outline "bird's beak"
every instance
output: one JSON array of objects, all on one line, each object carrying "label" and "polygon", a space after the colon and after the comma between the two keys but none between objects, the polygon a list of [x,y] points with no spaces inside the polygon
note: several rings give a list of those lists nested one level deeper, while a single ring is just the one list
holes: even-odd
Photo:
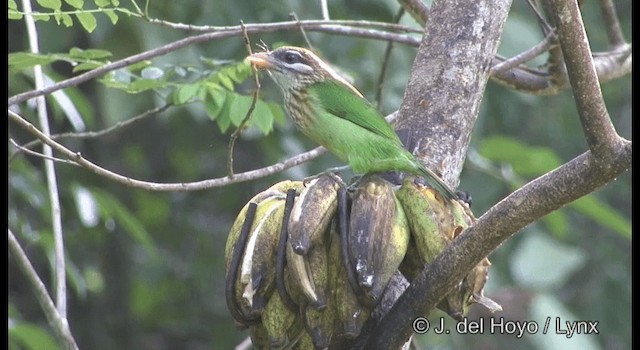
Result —
[{"label": "bird's beak", "polygon": [[245,59],[248,61],[257,68],[260,69],[270,69],[274,67],[274,65],[271,61],[270,58],[271,58],[269,54],[265,52],[261,52],[259,53],[255,53],[251,55],[250,55]]}]

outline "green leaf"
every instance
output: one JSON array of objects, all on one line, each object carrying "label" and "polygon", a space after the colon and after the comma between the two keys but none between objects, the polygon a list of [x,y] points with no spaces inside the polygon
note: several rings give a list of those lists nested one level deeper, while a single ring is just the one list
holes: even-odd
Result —
[{"label": "green leaf", "polygon": [[17,70],[25,69],[26,68],[30,68],[36,65],[45,65],[58,60],[56,57],[49,55],[44,55],[22,52],[18,52],[14,53],[10,53],[8,56],[8,64],[10,68]]},{"label": "green leaf", "polygon": [[137,79],[132,83],[128,85],[127,91],[133,93],[137,93],[142,92],[148,90],[162,88],[168,86],[167,82],[163,80],[153,79]]},{"label": "green leaf", "polygon": [[252,98],[250,97],[234,93],[229,93],[233,95],[232,102],[229,108],[229,117],[234,126],[239,126],[243,119],[245,118],[250,106],[252,102]]},{"label": "green leaf", "polygon": [[36,1],[40,6],[51,9],[56,10],[60,10],[62,5],[60,0],[36,0]]},{"label": "green leaf", "polygon": [[225,102],[216,120],[220,129],[222,133],[226,132],[231,124],[230,113],[230,109],[234,102],[236,95],[231,93],[226,94]]},{"label": "green leaf", "polygon": [[84,0],[65,0],[66,3],[73,7],[77,9],[82,9],[84,4]]},{"label": "green leaf", "polygon": [[632,232],[631,227],[631,223],[614,209],[607,204],[591,194],[575,201],[570,204],[571,207],[581,213],[603,226],[608,228],[619,234],[625,238],[631,239]]},{"label": "green leaf", "polygon": [[103,13],[108,17],[113,25],[115,25],[118,21],[119,17],[118,16],[114,10],[105,10]]},{"label": "green leaf", "polygon": [[8,19],[17,20],[22,19],[23,15],[15,10],[11,9],[9,9],[8,12]]},{"label": "green leaf", "polygon": [[200,84],[187,84],[180,87],[176,96],[178,98],[174,101],[178,105],[186,103],[190,100],[195,96],[196,96],[200,88]]},{"label": "green leaf", "polygon": [[116,7],[119,6],[120,2],[119,0],[111,0],[111,3],[114,4],[112,5]]},{"label": "green leaf", "polygon": [[68,28],[73,26],[73,21],[72,17],[68,14],[64,13],[61,13],[61,17],[63,25]]},{"label": "green leaf", "polygon": [[216,88],[210,85],[209,85],[207,89],[207,93],[204,100],[205,108],[206,111],[211,120],[216,120],[223,108],[225,104],[225,100],[227,96],[226,92],[220,88]]},{"label": "green leaf", "polygon": [[268,105],[260,100],[256,103],[256,107],[253,113],[252,120],[252,124],[254,125],[265,135],[271,132],[273,128],[274,117]]},{"label": "green leaf", "polygon": [[99,7],[102,8],[110,5],[111,3],[111,1],[109,0],[94,0],[94,2],[98,8]]},{"label": "green leaf", "polygon": [[99,67],[105,64],[101,62],[91,61],[89,62],[84,62],[79,64],[74,67],[72,71],[75,73],[76,72],[91,70]]},{"label": "green leaf", "polygon": [[18,11],[17,3],[13,0],[9,0],[8,3],[8,18],[11,19],[21,19],[23,15],[20,13]]},{"label": "green leaf", "polygon": [[86,60],[107,58],[113,55],[110,51],[98,49],[90,49],[84,50],[77,47],[72,47],[69,52],[70,57],[80,59],[86,59]]},{"label": "green leaf", "polygon": [[232,91],[233,89],[234,91],[234,85],[231,79],[225,74],[219,74],[217,77],[217,81],[225,88]]},{"label": "green leaf", "polygon": [[149,66],[152,62],[149,60],[144,60],[127,66],[127,69],[132,72],[133,72],[144,69],[144,68]]},{"label": "green leaf", "polygon": [[32,15],[34,21],[43,21],[45,22],[49,21],[51,15],[42,13],[34,12]]},{"label": "green leaf", "polygon": [[87,32],[92,33],[95,29],[97,25],[96,19],[94,15],[92,13],[86,12],[81,12],[76,14],[76,16],[84,28]]}]

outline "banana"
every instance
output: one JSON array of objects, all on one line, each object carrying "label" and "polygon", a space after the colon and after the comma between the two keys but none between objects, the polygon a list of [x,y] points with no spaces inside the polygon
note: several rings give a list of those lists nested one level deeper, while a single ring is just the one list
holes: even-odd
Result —
[{"label": "banana", "polygon": [[270,347],[267,330],[262,324],[258,323],[250,326],[249,331],[253,347],[257,349],[269,349]]},{"label": "banana", "polygon": [[331,280],[331,284],[333,302],[328,305],[335,308],[335,327],[334,334],[336,341],[353,339],[359,335],[365,322],[369,317],[370,313],[370,309],[360,303],[358,298],[351,286],[347,278],[347,272],[341,256],[342,249],[340,238],[335,230],[332,230],[329,257],[329,275]]},{"label": "banana", "polygon": [[[452,293],[447,296],[446,300],[448,305],[445,311],[449,313],[452,317],[460,319],[467,314],[470,306],[474,303],[479,303],[492,312],[501,311],[502,307],[497,303],[483,294],[483,289],[488,277],[488,271],[491,264],[489,260],[485,257],[472,269]],[[450,231],[452,238],[455,238],[475,222],[475,218],[466,203],[459,201],[450,203],[450,207],[454,220],[454,226]]]},{"label": "banana", "polygon": [[277,253],[277,247],[284,208],[284,199],[272,197],[265,200],[258,205],[255,220],[249,235],[240,267],[239,286],[242,290],[242,304],[249,306],[249,315],[259,315],[263,308],[275,285],[275,257]]},{"label": "banana", "polygon": [[[423,266],[431,262],[447,245],[467,228],[474,224],[475,219],[467,204],[460,200],[444,200],[435,190],[416,184],[410,179],[405,179],[402,186],[396,193],[406,212],[413,240],[415,241],[415,250],[412,248],[408,249],[407,258],[403,263],[402,270],[410,279],[414,278]],[[461,320],[463,316],[467,314],[469,307],[472,303],[479,303],[493,312],[501,310],[501,306],[483,295],[483,288],[488,276],[489,261],[485,256],[443,300],[437,307],[449,314],[454,319]]]},{"label": "banana", "polygon": [[453,222],[452,218],[446,216],[443,211],[439,206],[433,207],[431,203],[438,203],[439,195],[433,190],[415,183],[412,177],[407,177],[403,182],[402,186],[396,192],[396,197],[400,202],[405,212],[415,247],[423,266],[431,262],[451,240],[448,236],[441,233],[441,228],[449,221]]},{"label": "banana", "polygon": [[351,264],[351,268],[355,269],[358,282],[365,296],[363,302],[370,306],[376,305],[386,286],[389,279],[395,272],[404,258],[408,246],[410,235],[408,224],[402,206],[395,196],[391,184],[376,175],[363,177],[362,184],[355,194],[351,210],[349,238],[349,248]]},{"label": "banana", "polygon": [[311,337],[307,332],[303,330],[300,334],[296,340],[295,344],[292,348],[292,349],[299,350],[305,350],[314,349],[313,341],[312,341]]},{"label": "banana", "polygon": [[331,175],[323,174],[311,181],[301,192],[293,207],[288,227],[289,233],[289,241],[295,253],[301,255],[307,255],[308,251],[322,239],[322,235],[326,233],[332,218],[335,214],[337,206],[337,190],[340,185],[339,180],[334,179]]},{"label": "banana", "polygon": [[289,345],[293,342],[289,337],[289,332],[296,322],[301,322],[295,318],[297,315],[288,309],[284,304],[278,293],[273,293],[269,299],[261,315],[261,322],[267,332],[270,346],[278,348]]},{"label": "banana", "polygon": [[[332,238],[329,231],[323,235],[322,246],[315,246],[309,253],[309,257],[312,258],[309,265],[313,274],[317,291],[320,291],[321,298],[324,298],[322,308],[310,303],[300,302],[303,319],[306,331],[310,335],[313,346],[317,349],[324,349],[330,347],[334,332],[336,302],[342,302],[335,299],[330,291],[334,289],[329,278],[329,249],[331,245]],[[322,260],[318,259],[314,261],[313,256],[322,256]],[[318,255],[318,250],[322,251]]]},{"label": "banana", "polygon": [[[326,300],[328,288],[327,263],[328,258],[326,242],[321,242],[308,251],[306,256],[299,255],[295,253],[289,241],[286,248],[287,268],[290,274],[290,288],[294,290],[290,294],[294,300],[298,305],[304,305],[308,304],[315,309],[323,309],[326,305]],[[325,240],[327,235],[323,234]]]},{"label": "banana", "polygon": [[[285,195],[286,191],[292,188],[298,190],[302,188],[302,182],[286,180],[276,184],[255,196],[243,207],[231,228],[225,247],[226,297],[228,307],[238,326],[243,328],[257,321],[268,296],[272,292],[275,269],[275,252],[272,252],[278,241]],[[251,218],[247,217],[248,213],[253,213]],[[252,225],[245,225],[248,219]],[[245,235],[241,235],[244,225]]]},{"label": "banana", "polygon": [[271,197],[285,198],[288,189],[292,188],[299,192],[304,186],[302,181],[295,181],[285,180],[274,185],[259,193],[250,200],[241,210],[233,224],[227,239],[225,250],[225,268],[228,270],[233,249],[237,243],[240,233],[241,228],[246,218],[247,209],[251,203],[259,204],[264,200]]}]

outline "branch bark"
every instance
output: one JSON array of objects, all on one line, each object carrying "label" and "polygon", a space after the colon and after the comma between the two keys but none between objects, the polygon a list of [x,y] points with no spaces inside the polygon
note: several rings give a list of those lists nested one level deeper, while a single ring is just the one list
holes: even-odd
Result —
[{"label": "branch bark", "polygon": [[410,129],[417,146],[416,155],[425,164],[441,176],[452,188],[457,187],[470,137],[487,81],[492,60],[495,55],[511,1],[494,2],[484,1],[471,3],[466,1],[443,2],[438,0],[432,4],[430,20],[427,25],[425,35],[417,53],[398,117],[397,129]]},{"label": "branch bark", "polygon": [[[365,349],[398,349],[412,333],[411,324],[416,317],[428,315],[442,299],[475,265],[503,242],[528,224],[553,211],[591,192],[612,180],[631,167],[632,146],[630,142],[619,137],[614,130],[603,102],[591,53],[577,6],[560,0],[549,0],[557,25],[570,82],[574,90],[577,108],[591,149],[558,168],[530,182],[501,201],[479,218],[474,225],[459,236],[416,278],[372,332]],[[476,111],[480,96],[474,96],[477,100],[466,101],[472,108],[464,109],[457,99],[461,96],[469,96],[465,90],[457,91],[457,96],[449,93],[457,90],[447,87],[444,80],[434,80],[441,94],[420,86],[420,82],[432,80],[415,78],[416,74],[424,73],[429,71],[414,68],[409,88],[423,89],[413,93],[407,93],[404,98],[412,98],[413,104],[405,100],[411,115],[401,114],[401,118],[419,119],[421,95],[431,99],[438,97],[446,104],[452,103],[456,108],[448,114],[440,114],[448,109],[436,103],[435,123],[446,124],[443,115],[455,115],[454,127],[465,128],[475,119],[467,114]],[[453,138],[443,140],[454,147],[464,145],[465,130],[453,130]],[[453,151],[441,150],[430,154],[438,156],[441,164],[446,162],[447,157],[452,158]],[[433,120],[426,125],[431,127],[430,134],[443,134],[442,125],[433,127]],[[432,21],[443,19],[435,16],[448,9],[432,9]],[[507,6],[503,14],[490,11],[493,17],[506,16]],[[460,78],[454,85],[466,85],[470,82]],[[409,125],[419,129],[421,123],[404,121]],[[429,42],[426,38],[419,50],[425,50]],[[447,63],[439,63],[437,72],[449,72],[439,67]],[[434,34],[430,30],[435,25],[427,27],[427,36]],[[448,35],[461,34],[452,29]],[[468,64],[477,63],[483,60],[470,60]],[[448,43],[447,47],[457,52],[455,47]],[[458,8],[452,17],[463,12]],[[441,5],[437,0],[432,7]],[[441,52],[442,57],[447,57],[446,52]],[[458,39],[465,40],[466,36],[462,35]],[[437,44],[444,40],[430,42]],[[461,123],[457,118],[465,118]],[[418,57],[414,66],[419,64]]]},{"label": "branch bark", "polygon": [[578,112],[589,147],[597,159],[603,159],[613,152],[620,140],[608,115],[595,68],[592,58],[591,51],[578,4],[574,1],[550,0],[548,2],[552,19],[556,26],[567,70]]},{"label": "branch bark", "polygon": [[50,326],[52,327],[57,338],[64,348],[70,350],[77,350],[78,347],[73,336],[70,331],[67,319],[60,315],[47,291],[46,287],[31,264],[28,258],[10,229],[8,231],[8,248],[16,260],[18,266],[22,271],[30,284],[33,292],[41,306]]},{"label": "branch bark", "polygon": [[588,151],[557,169],[534,180],[510,195],[490,209],[476,221],[475,225],[464,232],[449,245],[442,252],[412,283],[390,311],[380,322],[368,342],[366,349],[397,349],[412,334],[411,322],[419,316],[428,315],[448,292],[483,258],[488,255],[504,241],[524,227],[545,215],[591,192],[612,180],[631,167],[631,142],[626,142],[613,153],[606,167],[600,166]]}]

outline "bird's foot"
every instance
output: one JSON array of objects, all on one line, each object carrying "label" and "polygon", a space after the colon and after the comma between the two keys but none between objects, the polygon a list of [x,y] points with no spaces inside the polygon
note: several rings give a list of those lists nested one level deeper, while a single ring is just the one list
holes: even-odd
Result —
[{"label": "bird's foot", "polygon": [[350,169],[349,165],[345,166],[329,168],[320,173],[311,176],[304,179],[303,182],[306,184],[322,176],[329,176],[331,177],[343,187],[347,187],[342,179],[338,174],[339,173],[346,170]]}]

